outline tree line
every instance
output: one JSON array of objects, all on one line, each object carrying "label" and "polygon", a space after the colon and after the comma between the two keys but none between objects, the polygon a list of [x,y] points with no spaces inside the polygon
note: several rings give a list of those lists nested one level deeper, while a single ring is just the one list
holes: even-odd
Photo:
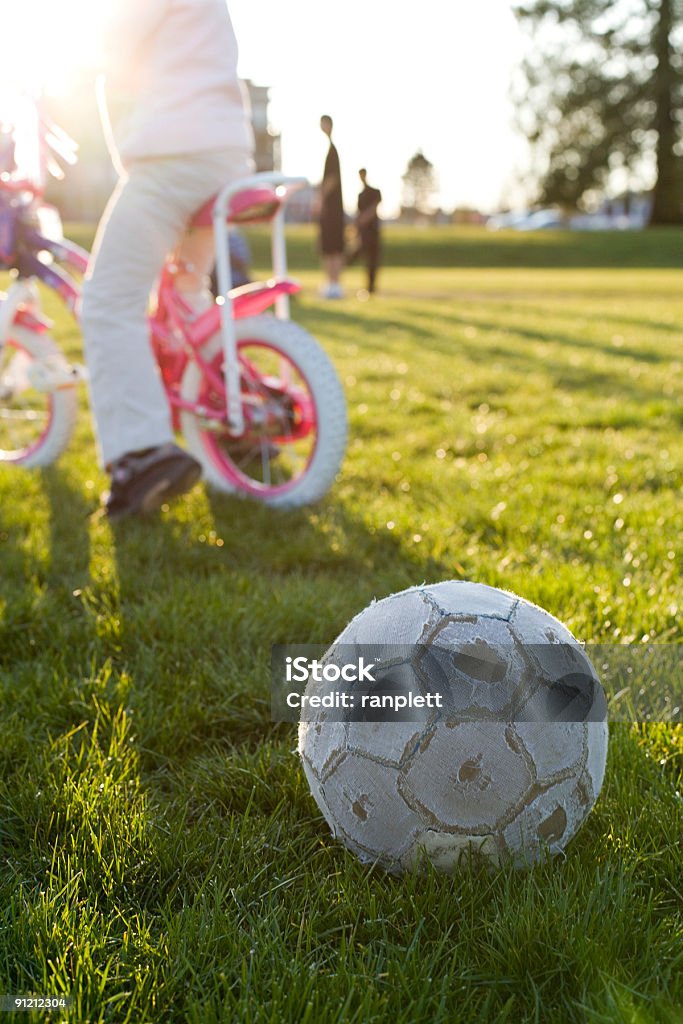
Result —
[{"label": "tree line", "polygon": [[538,203],[579,206],[617,177],[625,191],[638,189],[647,178],[654,181],[650,224],[657,225],[683,224],[683,0],[528,0],[512,4],[517,19],[531,34],[534,45],[522,68],[521,85],[516,91],[519,120],[535,154]]},{"label": "tree line", "polygon": [[[518,0],[511,5],[518,20],[529,35],[532,44],[513,91],[519,127],[530,142],[533,159],[531,174],[534,204],[581,208],[607,192],[636,193],[652,187],[651,225],[683,225],[683,0]],[[437,184],[433,166],[420,150],[410,159],[403,177],[403,209],[429,213]]]}]

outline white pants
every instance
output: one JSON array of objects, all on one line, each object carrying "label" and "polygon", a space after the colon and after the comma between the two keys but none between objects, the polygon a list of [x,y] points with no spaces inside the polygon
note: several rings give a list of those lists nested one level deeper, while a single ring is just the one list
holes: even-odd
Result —
[{"label": "white pants", "polygon": [[193,154],[136,161],[117,185],[99,226],[89,270],[84,283],[81,312],[91,400],[101,461],[106,466],[125,453],[163,444],[173,439],[169,408],[150,344],[147,320],[148,299],[167,255],[177,247],[194,212],[229,181],[247,175],[251,169],[249,154],[241,150],[220,150]]}]

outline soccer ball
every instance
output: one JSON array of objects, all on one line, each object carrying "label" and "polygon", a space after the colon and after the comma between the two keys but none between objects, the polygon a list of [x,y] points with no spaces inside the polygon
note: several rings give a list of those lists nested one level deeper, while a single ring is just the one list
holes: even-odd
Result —
[{"label": "soccer ball", "polygon": [[[299,751],[310,788],[333,833],[365,863],[376,863],[396,873],[427,861],[446,873],[471,860],[527,866],[563,850],[593,808],[604,779],[608,736],[604,693],[591,663],[571,633],[549,613],[510,593],[477,583],[450,581],[411,588],[370,605],[352,620],[326,654],[323,663],[348,660],[349,650],[362,650],[390,679],[389,691],[426,695],[439,689],[442,707],[428,706],[381,721],[324,707],[303,714],[299,729]],[[319,695],[340,687],[324,681],[307,685]]]}]

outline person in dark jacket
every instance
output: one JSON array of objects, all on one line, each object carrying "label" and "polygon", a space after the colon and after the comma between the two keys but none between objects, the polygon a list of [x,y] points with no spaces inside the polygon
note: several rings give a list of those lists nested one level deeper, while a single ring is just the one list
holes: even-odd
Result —
[{"label": "person in dark jacket", "polygon": [[358,196],[358,209],[356,224],[358,243],[349,260],[349,264],[362,255],[367,269],[367,292],[371,294],[376,291],[376,281],[380,258],[380,219],[378,215],[378,208],[382,199],[381,191],[367,184],[367,171],[364,167],[358,171],[363,187]]},{"label": "person in dark jacket", "polygon": [[320,128],[329,140],[329,147],[325,163],[320,192],[320,211],[319,218],[320,240],[320,251],[327,282],[322,291],[323,296],[330,299],[341,298],[343,294],[340,279],[344,261],[344,213],[339,155],[332,139],[333,122],[331,116],[323,115],[320,121]]}]

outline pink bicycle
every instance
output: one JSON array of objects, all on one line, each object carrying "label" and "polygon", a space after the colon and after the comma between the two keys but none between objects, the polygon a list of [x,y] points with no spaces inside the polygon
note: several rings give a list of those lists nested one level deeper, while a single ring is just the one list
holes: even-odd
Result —
[{"label": "pink bicycle", "polygon": [[[201,462],[206,481],[221,491],[248,496],[271,506],[296,507],[319,500],[331,486],[342,462],[346,441],[346,407],[342,387],[328,355],[306,330],[289,319],[289,296],[300,289],[287,275],[284,217],[287,200],[306,180],[266,172],[226,186],[212,203],[197,212],[196,224],[214,223],[219,297],[211,308],[197,316],[173,287],[176,268],[170,260],[163,268],[149,321],[151,339],[176,428],[183,433],[189,451]],[[0,462],[30,467],[50,465],[69,444],[77,412],[77,386],[84,370],[69,364],[49,333],[51,325],[41,313],[37,280],[55,291],[75,316],[80,290],[71,272],[84,274],[89,253],[62,238],[58,213],[42,203],[44,168],[62,174],[55,157],[72,164],[76,147],[59,128],[42,120],[32,107],[20,132],[0,129],[0,266],[14,277],[6,295],[0,295]],[[227,224],[269,222],[272,232],[273,279],[232,289],[228,253]],[[42,171],[29,174],[20,169],[20,139],[38,139],[33,161]],[[32,116],[32,131],[25,130]]]}]

